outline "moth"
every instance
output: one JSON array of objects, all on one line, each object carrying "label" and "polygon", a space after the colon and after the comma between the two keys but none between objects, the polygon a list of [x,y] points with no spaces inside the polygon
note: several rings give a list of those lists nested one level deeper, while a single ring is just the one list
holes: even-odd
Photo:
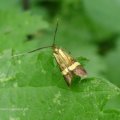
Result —
[{"label": "moth", "polygon": [[[58,27],[58,19],[57,22],[54,35],[53,44],[49,46],[41,47],[28,52],[27,53],[31,53],[42,49],[48,48],[52,48],[53,52],[53,55],[58,65],[65,80],[68,86],[70,86],[72,84],[72,80],[75,75],[77,76],[84,77],[88,74],[87,73],[86,71],[79,62],[76,61],[72,56],[62,49],[57,46],[56,46],[55,42],[56,34]],[[22,53],[24,54],[13,55],[16,56],[22,55],[26,54],[26,53]]]}]

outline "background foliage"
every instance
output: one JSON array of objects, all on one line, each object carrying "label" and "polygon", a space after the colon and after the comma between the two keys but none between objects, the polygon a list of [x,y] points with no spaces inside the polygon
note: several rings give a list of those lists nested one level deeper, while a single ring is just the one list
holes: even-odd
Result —
[{"label": "background foliage", "polygon": [[[41,120],[43,119],[48,120],[56,119],[83,120],[109,120],[107,119],[118,120],[120,116],[120,88],[119,76],[120,66],[120,40],[119,36],[120,28],[120,18],[119,14],[120,8],[120,2],[116,0],[44,0],[1,0],[0,5],[0,81],[0,119],[3,120],[34,120],[32,119]],[[56,44],[72,54],[79,61],[85,66],[89,77],[80,82],[80,78],[74,77],[73,84],[70,88],[66,85],[52,54],[52,50],[48,49],[25,55],[11,58],[11,55],[28,51],[38,47],[49,45],[52,43],[56,20],[59,17],[59,26],[56,40]]]}]

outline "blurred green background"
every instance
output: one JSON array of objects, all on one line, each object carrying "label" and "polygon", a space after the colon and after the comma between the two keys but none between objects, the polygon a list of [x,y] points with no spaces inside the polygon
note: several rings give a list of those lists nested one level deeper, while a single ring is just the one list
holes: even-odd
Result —
[{"label": "blurred green background", "polygon": [[56,39],[56,44],[72,54],[75,57],[84,57],[88,59],[88,62],[85,67],[86,67],[89,76],[97,76],[105,78],[109,80],[120,88],[120,83],[119,79],[120,77],[119,71],[120,73],[120,13],[120,0],[1,0],[0,3],[0,53],[7,49],[13,49],[17,52],[20,53],[31,50],[35,48],[44,46],[49,45],[52,43],[55,26],[57,18],[59,18],[59,26]]}]

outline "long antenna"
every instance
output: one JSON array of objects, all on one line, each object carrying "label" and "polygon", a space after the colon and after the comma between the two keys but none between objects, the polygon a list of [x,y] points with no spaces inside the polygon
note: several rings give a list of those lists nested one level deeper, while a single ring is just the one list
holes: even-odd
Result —
[{"label": "long antenna", "polygon": [[53,46],[46,46],[44,47],[40,47],[36,49],[30,51],[27,53],[31,53],[39,50],[42,49],[49,48]]},{"label": "long antenna", "polygon": [[57,21],[56,26],[54,34],[53,45],[51,46],[54,46],[55,45],[56,35],[58,28],[58,20],[59,22],[58,18]]},{"label": "long antenna", "polygon": [[40,47],[36,49],[23,53],[14,55],[10,57],[16,57],[25,55],[39,50],[42,49],[49,48],[53,46],[46,46],[44,47]]}]

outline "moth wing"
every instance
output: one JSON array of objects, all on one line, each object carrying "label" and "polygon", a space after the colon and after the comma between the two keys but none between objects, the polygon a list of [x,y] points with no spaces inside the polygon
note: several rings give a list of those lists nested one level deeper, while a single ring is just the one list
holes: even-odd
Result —
[{"label": "moth wing", "polygon": [[81,77],[86,77],[87,73],[84,68],[80,65],[78,65],[73,71],[74,74]]},{"label": "moth wing", "polygon": [[67,52],[66,52],[62,50],[63,51],[66,64],[67,67],[71,66],[74,62],[73,56],[72,58]]},{"label": "moth wing", "polygon": [[79,62],[77,62],[67,53],[61,49],[57,48],[56,49],[55,47],[54,52],[53,54],[57,62],[57,64],[58,64],[61,71],[64,77],[66,82],[67,82],[68,85],[71,85],[72,79],[74,75],[74,74],[81,77],[85,77],[86,76],[86,72],[82,66],[81,66]]},{"label": "moth wing", "polygon": [[68,69],[69,63],[70,62],[71,62],[69,58],[64,52],[65,51],[60,50],[62,49],[57,49],[58,51],[58,53],[56,53],[54,52],[53,54],[58,65],[62,73],[62,75],[63,75],[65,80],[68,85],[69,86],[70,86],[72,81],[73,75],[73,73]]},{"label": "moth wing", "polygon": [[70,72],[65,75],[63,75],[66,82],[69,87],[71,85],[73,76],[71,72]]},{"label": "moth wing", "polygon": [[68,86],[70,86],[72,82],[73,74],[71,71],[69,71],[67,67],[64,69],[62,68],[60,64],[56,61],[58,65],[60,70],[61,70],[63,76]]}]

